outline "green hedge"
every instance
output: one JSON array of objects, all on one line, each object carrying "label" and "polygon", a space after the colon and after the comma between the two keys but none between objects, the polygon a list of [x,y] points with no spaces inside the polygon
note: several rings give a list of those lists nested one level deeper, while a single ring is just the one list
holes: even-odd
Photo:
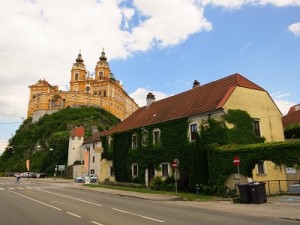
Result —
[{"label": "green hedge", "polygon": [[265,143],[245,145],[229,145],[225,146],[211,145],[209,146],[208,157],[208,162],[209,174],[211,183],[222,187],[226,180],[229,175],[237,172],[237,168],[233,164],[233,157],[238,156],[241,162],[240,167],[240,173],[246,176],[252,177],[252,172],[256,164],[262,161],[266,161],[266,160],[274,162],[277,165],[285,165],[291,167],[300,166],[300,141],[296,142],[281,142]]},{"label": "green hedge", "polygon": [[288,126],[284,129],[284,134],[286,139],[300,139],[300,123],[295,123],[297,124],[292,124]]}]

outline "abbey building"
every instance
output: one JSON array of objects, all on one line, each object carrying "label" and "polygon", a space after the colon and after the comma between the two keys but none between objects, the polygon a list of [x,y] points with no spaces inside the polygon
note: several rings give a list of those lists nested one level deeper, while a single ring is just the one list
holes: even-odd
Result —
[{"label": "abbey building", "polygon": [[138,109],[138,106],[132,98],[126,93],[121,84],[114,76],[109,67],[104,51],[103,50],[95,68],[95,76],[91,77],[86,69],[81,53],[79,53],[75,63],[73,65],[71,70],[70,91],[61,91],[57,85],[51,85],[45,80],[39,80],[36,84],[29,86],[30,92],[27,117],[33,116],[33,121],[37,121],[41,117],[46,114],[50,114],[59,110],[67,107],[94,106],[103,108],[122,120],[126,118]]}]

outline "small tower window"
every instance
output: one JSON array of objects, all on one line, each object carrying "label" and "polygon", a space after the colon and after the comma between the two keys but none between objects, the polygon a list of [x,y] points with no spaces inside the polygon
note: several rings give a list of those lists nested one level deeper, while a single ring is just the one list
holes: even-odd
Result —
[{"label": "small tower window", "polygon": [[75,80],[78,80],[79,76],[79,74],[77,73],[75,73]]},{"label": "small tower window", "polygon": [[99,73],[99,77],[101,80],[103,76],[103,72],[101,70]]}]

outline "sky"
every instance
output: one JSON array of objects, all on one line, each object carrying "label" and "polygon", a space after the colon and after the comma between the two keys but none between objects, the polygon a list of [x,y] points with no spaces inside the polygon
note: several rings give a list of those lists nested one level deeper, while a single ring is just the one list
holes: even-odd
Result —
[{"label": "sky", "polygon": [[126,92],[141,106],[145,105],[147,92],[153,92],[158,100],[190,89],[195,79],[204,84],[217,80],[237,72],[262,87],[269,93],[284,116],[290,107],[300,102],[300,0],[83,0],[0,0],[1,13],[0,18],[0,77],[0,154],[27,115],[29,91],[28,86],[34,84],[40,79],[45,79],[52,85],[58,85],[61,90],[69,90],[70,70],[80,50],[89,73],[93,74],[97,62],[104,47],[111,69],[116,79],[121,81]]}]

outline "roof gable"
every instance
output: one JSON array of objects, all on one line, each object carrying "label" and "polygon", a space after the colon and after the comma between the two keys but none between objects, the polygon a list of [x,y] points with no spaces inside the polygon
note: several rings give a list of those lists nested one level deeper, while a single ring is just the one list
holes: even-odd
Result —
[{"label": "roof gable", "polygon": [[193,88],[185,92],[154,102],[149,106],[140,108],[119,124],[108,131],[102,133],[103,136],[117,132],[121,132],[132,129],[177,119],[221,110],[233,91],[237,86],[261,91],[265,91],[264,89],[244,77],[239,74],[234,74],[224,78],[204,85]]},{"label": "roof gable", "polygon": [[71,135],[71,137],[84,137],[84,127],[76,127],[73,131]]}]

